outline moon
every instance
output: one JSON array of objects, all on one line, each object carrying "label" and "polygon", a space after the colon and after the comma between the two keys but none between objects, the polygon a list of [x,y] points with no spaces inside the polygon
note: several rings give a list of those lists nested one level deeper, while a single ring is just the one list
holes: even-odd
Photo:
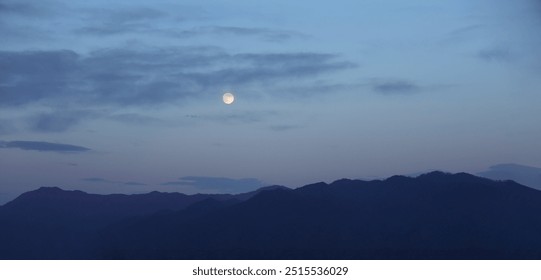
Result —
[{"label": "moon", "polygon": [[229,92],[226,92],[223,96],[223,102],[228,105],[230,105],[234,102],[235,98],[233,94]]}]

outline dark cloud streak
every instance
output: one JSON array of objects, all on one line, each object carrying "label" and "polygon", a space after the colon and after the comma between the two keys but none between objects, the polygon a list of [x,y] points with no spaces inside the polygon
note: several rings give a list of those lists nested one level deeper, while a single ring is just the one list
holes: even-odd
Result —
[{"label": "dark cloud streak", "polygon": [[69,93],[70,85],[74,79],[73,74],[77,68],[78,55],[71,51],[34,51],[10,52],[2,51],[0,54],[0,76],[0,106],[11,106],[24,105],[28,103],[39,101],[43,99],[55,99],[59,97],[65,99],[69,97]]},{"label": "dark cloud streak", "polygon": [[0,148],[16,148],[24,150],[46,152],[57,152],[61,153],[72,152],[86,152],[91,150],[85,147],[67,144],[54,143],[38,141],[0,141]]},{"label": "dark cloud streak", "polygon": [[481,59],[489,62],[496,61],[508,62],[512,60],[513,60],[513,56],[509,49],[502,48],[494,48],[490,49],[486,49],[482,50],[477,53],[477,57]]},{"label": "dark cloud streak", "polygon": [[85,34],[101,36],[112,35],[117,35],[127,33],[133,33],[150,32],[154,30],[149,29],[147,22],[153,19],[153,21],[167,18],[168,14],[164,11],[146,7],[131,7],[116,10],[102,9],[90,10],[86,11],[88,15],[86,20],[92,22],[90,25],[74,30],[77,34],[85,33]]},{"label": "dark cloud streak", "polygon": [[160,184],[160,185],[165,186],[179,186],[188,185],[184,182],[178,181],[171,181],[169,182],[165,182]]},{"label": "dark cloud streak", "polygon": [[239,111],[236,113],[218,114],[196,115],[185,115],[186,118],[194,120],[207,121],[223,123],[257,123],[262,122],[271,118],[279,115],[279,112],[275,111],[270,111],[260,110],[258,111]]},{"label": "dark cloud streak", "polygon": [[81,110],[77,111],[61,110],[56,111],[47,113],[41,113],[29,118],[29,122],[31,130],[38,132],[62,132],[66,131],[70,128],[77,125],[83,120],[95,117],[97,117],[97,113],[89,111]]},{"label": "dark cloud streak", "polygon": [[291,125],[283,124],[281,125],[273,125],[269,126],[270,129],[277,132],[293,130],[298,129],[303,127],[299,125]]},{"label": "dark cloud streak", "polygon": [[420,91],[420,87],[417,85],[411,82],[399,80],[394,81],[375,82],[372,87],[374,91],[378,93],[391,95],[394,94],[409,94],[416,93]]},{"label": "dark cloud streak", "polygon": [[131,186],[146,186],[147,184],[136,182],[125,182],[122,184],[126,185]]},{"label": "dark cloud streak", "polygon": [[0,15],[15,15],[20,16],[31,17],[47,15],[52,12],[50,8],[51,3],[42,3],[46,1],[32,1],[20,0],[14,1],[4,0],[0,0]]},{"label": "dark cloud streak", "polygon": [[147,184],[142,183],[138,182],[134,182],[132,181],[128,182],[124,182],[114,181],[99,177],[90,177],[88,178],[83,178],[82,181],[94,183],[109,184],[125,185],[130,186],[146,186]]},{"label": "dark cloud streak", "polygon": [[141,125],[142,124],[157,124],[164,123],[164,120],[144,115],[140,114],[132,113],[125,113],[123,114],[117,114],[111,115],[107,117],[109,120],[112,120],[124,123]]},{"label": "dark cloud streak", "polygon": [[100,183],[116,183],[114,182],[103,178],[95,177],[90,177],[88,178],[84,178],[81,180],[87,182]]},{"label": "dark cloud streak", "polygon": [[240,36],[259,37],[266,41],[275,42],[281,42],[295,38],[306,38],[307,36],[297,32],[292,31],[280,30],[265,28],[242,27],[230,26],[202,26],[200,27],[196,27],[189,30],[181,31],[174,35],[181,37],[210,36]]}]

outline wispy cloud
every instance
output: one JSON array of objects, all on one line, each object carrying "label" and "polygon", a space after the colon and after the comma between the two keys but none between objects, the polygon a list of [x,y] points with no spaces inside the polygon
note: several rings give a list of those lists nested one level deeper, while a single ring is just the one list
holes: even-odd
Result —
[{"label": "wispy cloud", "polygon": [[0,0],[0,34],[2,34],[2,47],[19,42],[29,43],[33,45],[42,40],[48,40],[55,36],[54,32],[46,32],[47,21],[53,18],[59,18],[67,9],[65,4],[60,1],[56,1],[44,0],[40,1],[26,0]]},{"label": "wispy cloud", "polygon": [[179,181],[171,181],[167,182],[164,182],[159,185],[166,186],[178,186],[189,185],[185,183],[187,182]]},{"label": "wispy cloud", "polygon": [[377,81],[373,83],[372,87],[375,92],[383,94],[410,94],[419,92],[421,88],[417,85],[411,82],[402,80],[393,80],[389,81]]},{"label": "wispy cloud", "polygon": [[280,42],[295,38],[307,38],[308,36],[298,32],[265,28],[242,27],[234,26],[201,26],[199,27],[195,27],[191,29],[178,32],[177,35],[182,37],[205,36],[243,36],[258,37],[267,41]]},{"label": "wispy cloud", "polygon": [[67,144],[54,143],[38,141],[0,141],[0,148],[15,148],[19,149],[32,151],[51,152],[58,152],[62,153],[71,152],[83,152],[90,151],[90,149],[85,147]]},{"label": "wispy cloud", "polygon": [[19,3],[7,1],[4,1],[0,2],[0,13],[5,14],[26,14],[35,12],[35,10],[33,6],[28,4],[29,3]]},{"label": "wispy cloud", "polygon": [[[260,83],[286,83],[296,79],[304,79],[355,67],[354,63],[341,60],[337,55],[317,53],[252,53],[230,54],[218,48],[204,48],[186,47],[163,49],[110,49],[93,52],[88,55],[82,55],[70,50],[44,51],[0,52],[0,64],[8,66],[0,68],[0,106],[17,106],[46,101],[47,104],[66,106],[70,104],[85,105],[106,105],[139,106],[169,103],[188,98],[198,98],[205,97],[205,93],[215,92],[225,85],[240,87]],[[47,119],[38,127],[61,130],[66,125],[75,122],[71,117],[61,117],[59,127],[47,124]]]},{"label": "wispy cloud", "polygon": [[4,135],[9,134],[15,131],[16,130],[12,123],[12,122],[9,121],[5,119],[0,119],[0,135]]},{"label": "wispy cloud", "polygon": [[300,125],[291,125],[284,124],[280,125],[273,125],[269,126],[270,129],[276,131],[287,131],[297,129],[303,127]]},{"label": "wispy cloud", "polygon": [[95,177],[91,177],[87,178],[83,178],[82,181],[88,182],[99,183],[116,183],[116,182],[108,180],[103,178]]},{"label": "wispy cloud", "polygon": [[74,29],[73,32],[79,35],[81,34],[99,36],[110,36],[124,34],[144,34],[148,35],[181,38],[189,38],[199,36],[203,36],[222,37],[226,36],[249,37],[259,38],[265,41],[276,42],[281,42],[295,38],[307,38],[308,36],[299,32],[260,27],[225,26],[219,25],[201,26],[197,26],[180,30],[177,28],[172,28],[169,26],[177,26],[179,21],[183,21],[194,17],[195,12],[189,8],[183,7],[181,14],[174,16],[165,9],[157,9],[153,7],[137,6],[128,6],[123,8],[111,9],[89,9],[82,11],[83,17],[86,24],[85,26]]},{"label": "wispy cloud", "polygon": [[276,117],[280,113],[272,110],[265,110],[255,111],[247,110],[243,111],[239,110],[238,112],[234,113],[203,114],[201,115],[186,115],[185,117],[192,120],[197,121],[206,121],[224,123],[256,123],[261,122],[267,120],[272,117]]},{"label": "wispy cloud", "polygon": [[28,122],[31,130],[39,132],[63,132],[74,126],[78,124],[83,120],[98,117],[97,113],[93,112],[89,110],[56,110],[56,111],[45,113],[41,113],[28,118]]},{"label": "wispy cloud", "polygon": [[86,13],[85,21],[91,23],[86,26],[74,30],[75,33],[82,34],[97,35],[101,36],[108,35],[116,35],[124,33],[147,32],[151,31],[147,22],[151,20],[153,21],[167,19],[169,15],[164,11],[153,8],[132,6],[133,7],[125,7],[121,9],[95,9],[83,11]]},{"label": "wispy cloud", "polygon": [[336,94],[337,93],[357,91],[366,87],[366,84],[362,83],[338,83],[336,82],[330,83],[327,81],[315,81],[304,84],[289,85],[275,89],[275,94],[280,96],[280,98],[285,98],[289,100],[303,100],[306,98],[312,98],[318,96],[327,95],[330,93]]},{"label": "wispy cloud", "polygon": [[115,181],[99,177],[88,177],[90,178],[86,178],[80,179],[83,181],[93,183],[113,184],[118,185],[137,186],[146,186],[147,184],[132,181],[126,182]]},{"label": "wispy cloud", "polygon": [[14,15],[19,16],[30,17],[41,16],[49,14],[53,10],[49,8],[51,3],[46,3],[46,1],[42,1],[12,0],[2,0],[0,3],[0,14],[7,15]]},{"label": "wispy cloud", "polygon": [[[27,128],[34,132],[55,133],[65,132],[84,122],[103,119],[119,122],[126,124],[143,125],[151,125],[166,124],[166,121],[161,119],[141,114],[133,113],[110,113],[105,110],[61,110],[57,108],[49,112],[31,115],[25,119],[27,126]],[[9,128],[13,129],[14,128],[7,123],[4,128],[1,119],[0,122],[0,136],[4,130],[6,130],[5,134],[9,133]]]},{"label": "wispy cloud", "polygon": [[125,123],[141,125],[139,124],[152,124],[163,123],[164,121],[160,119],[145,115],[141,114],[133,113],[121,113],[119,114],[113,114],[108,116],[107,119]]},{"label": "wispy cloud", "polygon": [[443,38],[439,41],[439,45],[447,47],[451,46],[455,46],[458,44],[463,44],[475,38],[478,38],[482,33],[486,31],[487,26],[480,24],[469,24],[452,30],[448,32],[443,34]]},{"label": "wispy cloud", "polygon": [[132,186],[145,186],[148,185],[143,183],[137,182],[125,182],[122,184]]},{"label": "wispy cloud", "polygon": [[512,61],[514,57],[510,50],[506,48],[488,48],[490,49],[485,49],[481,50],[477,53],[477,57],[481,59],[489,62],[496,61],[500,61],[507,62]]}]

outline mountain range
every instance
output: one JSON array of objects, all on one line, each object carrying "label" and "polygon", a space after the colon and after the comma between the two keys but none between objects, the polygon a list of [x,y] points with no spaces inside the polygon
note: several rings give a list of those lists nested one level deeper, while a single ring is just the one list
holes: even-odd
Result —
[{"label": "mountain range", "polygon": [[541,258],[541,191],[524,186],[512,181],[496,181],[464,173],[431,172],[417,177],[394,176],[384,180],[369,181],[342,179],[329,184],[321,182],[294,189],[277,186],[266,187],[250,193],[241,194],[189,195],[157,192],[135,195],[97,195],[48,187],[25,193],[0,208],[0,259],[537,259]]}]

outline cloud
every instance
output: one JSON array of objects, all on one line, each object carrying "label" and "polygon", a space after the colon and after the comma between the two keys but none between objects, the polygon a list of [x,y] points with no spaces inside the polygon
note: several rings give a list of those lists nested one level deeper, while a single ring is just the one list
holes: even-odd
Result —
[{"label": "cloud", "polygon": [[253,178],[236,179],[221,177],[211,177],[189,176],[179,178],[179,181],[175,181],[163,183],[160,185],[171,186],[192,186],[203,191],[212,191],[226,193],[241,193],[255,190],[263,186],[263,183],[257,179]]},{"label": "cloud", "polygon": [[391,95],[392,94],[410,94],[419,92],[421,88],[417,85],[413,83],[407,81],[399,80],[395,80],[397,81],[392,81],[374,82],[372,86],[373,90],[378,93]]},{"label": "cloud", "polygon": [[[161,119],[135,113],[125,113],[111,114],[103,110],[57,110],[45,113],[41,113],[28,117],[26,120],[29,126],[29,129],[35,132],[44,132],[49,133],[64,132],[76,126],[85,121],[100,119],[105,119],[120,122],[125,124],[146,125],[151,125],[165,124],[166,122]],[[2,134],[2,122],[0,119],[0,134]]]},{"label": "cloud", "polygon": [[160,184],[160,185],[165,186],[180,186],[187,185],[186,182],[180,181],[168,181],[170,182],[165,182]]},{"label": "cloud", "polygon": [[280,98],[285,98],[293,100],[323,95],[327,95],[331,93],[349,92],[356,91],[367,86],[363,83],[329,83],[325,81],[316,81],[308,84],[300,85],[291,85],[276,89],[277,94],[280,94]]},{"label": "cloud", "polygon": [[217,122],[224,123],[256,123],[261,122],[271,117],[277,116],[279,113],[276,111],[269,110],[249,111],[240,111],[240,110],[236,113],[217,114],[197,115],[187,115],[184,117],[191,119],[196,120]]},{"label": "cloud", "polygon": [[302,76],[307,75],[317,74],[322,72],[352,68],[356,67],[356,64],[349,62],[341,61],[337,61],[338,56],[333,54],[302,52],[296,53],[255,53],[239,54],[233,57],[249,62],[253,66],[261,66],[261,65],[270,70],[287,70],[287,75]]},{"label": "cloud", "polygon": [[280,30],[265,28],[239,27],[233,26],[202,26],[179,32],[177,35],[183,37],[203,36],[207,35],[216,36],[243,36],[258,37],[263,39],[267,41],[277,42],[281,42],[287,40],[295,38],[306,38],[307,36],[297,32],[292,31]]},{"label": "cloud", "polygon": [[30,12],[34,12],[34,7],[26,3],[18,3],[7,1],[1,1],[0,4],[0,13],[3,14],[27,14]]},{"label": "cloud", "polygon": [[57,111],[46,113],[41,113],[32,117],[28,120],[31,130],[39,132],[63,132],[76,125],[80,123],[84,119],[92,118],[93,117],[97,117],[97,114],[90,111],[79,110],[77,111],[66,111]]},{"label": "cloud", "polygon": [[102,21],[112,24],[124,23],[145,21],[158,19],[166,17],[168,14],[164,11],[153,8],[147,7],[124,7],[121,9],[110,10],[104,9],[100,9],[94,10],[93,16],[98,18]]},{"label": "cloud", "polygon": [[[202,114],[200,115],[191,114],[185,115],[187,122],[209,122],[225,124],[243,124],[266,123],[273,123],[276,119],[285,117],[283,112],[271,110],[245,111],[239,110],[237,113]],[[306,125],[294,124],[273,124],[265,126],[265,127],[271,130],[279,132],[303,128]]]},{"label": "cloud", "polygon": [[440,45],[444,47],[456,47],[457,44],[463,44],[473,39],[473,38],[477,38],[486,31],[487,26],[483,24],[469,24],[452,30],[444,34],[444,36],[439,42]]},{"label": "cloud", "polygon": [[67,144],[52,143],[48,142],[34,141],[0,141],[0,148],[16,148],[24,150],[38,151],[49,152],[61,152],[59,153],[68,152],[83,152],[90,151],[90,149],[85,147]]},{"label": "cloud", "polygon": [[0,106],[21,105],[45,99],[54,99],[59,97],[68,98],[69,94],[70,84],[73,80],[73,71],[77,70],[78,55],[74,52],[61,50],[63,51],[8,52],[4,51],[0,51],[0,65],[4,65],[0,69]]},{"label": "cloud", "polygon": [[482,50],[477,53],[477,57],[481,59],[489,62],[496,61],[500,61],[507,62],[513,60],[513,56],[509,49],[501,48],[492,48],[490,49],[486,49]]},{"label": "cloud", "polygon": [[83,178],[82,181],[97,183],[116,183],[116,182],[108,180],[103,178],[95,177],[90,177],[88,178]]},{"label": "cloud", "polygon": [[90,177],[88,178],[83,178],[82,181],[94,183],[114,184],[120,185],[135,186],[146,186],[147,184],[132,181],[128,182],[122,182],[110,180],[104,178],[98,177]]},{"label": "cloud", "polygon": [[486,26],[481,24],[472,24],[462,27],[458,28],[453,30],[447,34],[449,36],[454,38],[452,39],[457,39],[453,37],[461,37],[467,35],[471,35],[472,32],[476,32],[483,28],[486,28]]},{"label": "cloud", "polygon": [[40,40],[50,40],[54,37],[56,32],[46,32],[47,20],[54,18],[61,18],[67,10],[66,4],[58,1],[53,1],[43,0],[39,1],[27,0],[0,0],[0,34],[2,34],[2,47],[9,47],[22,42],[26,44],[30,43],[32,47],[38,45]]},{"label": "cloud", "polygon": [[41,3],[45,1],[32,1],[18,0],[14,1],[4,0],[0,0],[0,15],[12,15],[33,17],[47,14],[51,10],[47,8],[49,3]]},{"label": "cloud", "polygon": [[106,9],[100,9],[86,10],[87,16],[85,20],[92,23],[82,28],[75,29],[74,32],[78,34],[85,33],[85,34],[102,36],[107,35],[116,35],[126,33],[134,33],[149,32],[153,31],[146,22],[151,21],[155,21],[167,18],[168,14],[164,11],[146,7],[122,7],[124,8],[114,10]]},{"label": "cloud", "polygon": [[140,35],[138,34],[154,35],[177,38],[190,38],[198,36],[232,36],[253,37],[260,38],[266,41],[275,42],[280,42],[295,38],[307,38],[307,36],[298,32],[286,30],[282,30],[260,27],[220,26],[198,26],[183,30],[169,27],[170,26],[178,26],[178,21],[183,21],[189,18],[194,18],[200,12],[188,7],[182,7],[183,15],[179,16],[173,17],[171,13],[165,9],[157,9],[149,7],[135,7],[123,7],[115,9],[88,9],[83,11],[84,16],[84,20],[87,24],[83,27],[74,29],[73,32],[79,35],[82,34],[98,36],[108,36],[126,34]]},{"label": "cloud", "polygon": [[134,113],[124,113],[122,114],[114,114],[107,117],[108,119],[120,122],[131,124],[138,124],[136,125],[145,124],[152,124],[163,123],[164,121],[160,119],[140,114]]},{"label": "cloud", "polygon": [[5,119],[0,119],[0,135],[6,135],[16,131],[15,127],[13,126],[12,122]]},{"label": "cloud", "polygon": [[[352,68],[356,64],[340,60],[337,55],[317,53],[252,53],[230,54],[218,48],[210,47],[180,47],[165,49],[106,49],[82,55],[70,50],[44,51],[0,52],[0,65],[5,65],[0,70],[0,106],[18,106],[41,102],[50,105],[65,107],[71,105],[83,106],[88,105],[96,105],[145,106],[169,103],[189,98],[200,98],[220,90],[225,86],[240,87],[261,83],[272,84],[286,83]],[[63,126],[48,125],[45,117],[44,123],[36,125],[45,129],[62,130]],[[59,121],[68,126],[77,121],[69,117],[61,117]]]},{"label": "cloud", "polygon": [[127,182],[123,183],[124,185],[133,186],[144,186],[148,185],[143,183],[137,182]]},{"label": "cloud", "polygon": [[303,127],[299,125],[272,125],[268,127],[274,131],[287,131],[297,129]]}]

